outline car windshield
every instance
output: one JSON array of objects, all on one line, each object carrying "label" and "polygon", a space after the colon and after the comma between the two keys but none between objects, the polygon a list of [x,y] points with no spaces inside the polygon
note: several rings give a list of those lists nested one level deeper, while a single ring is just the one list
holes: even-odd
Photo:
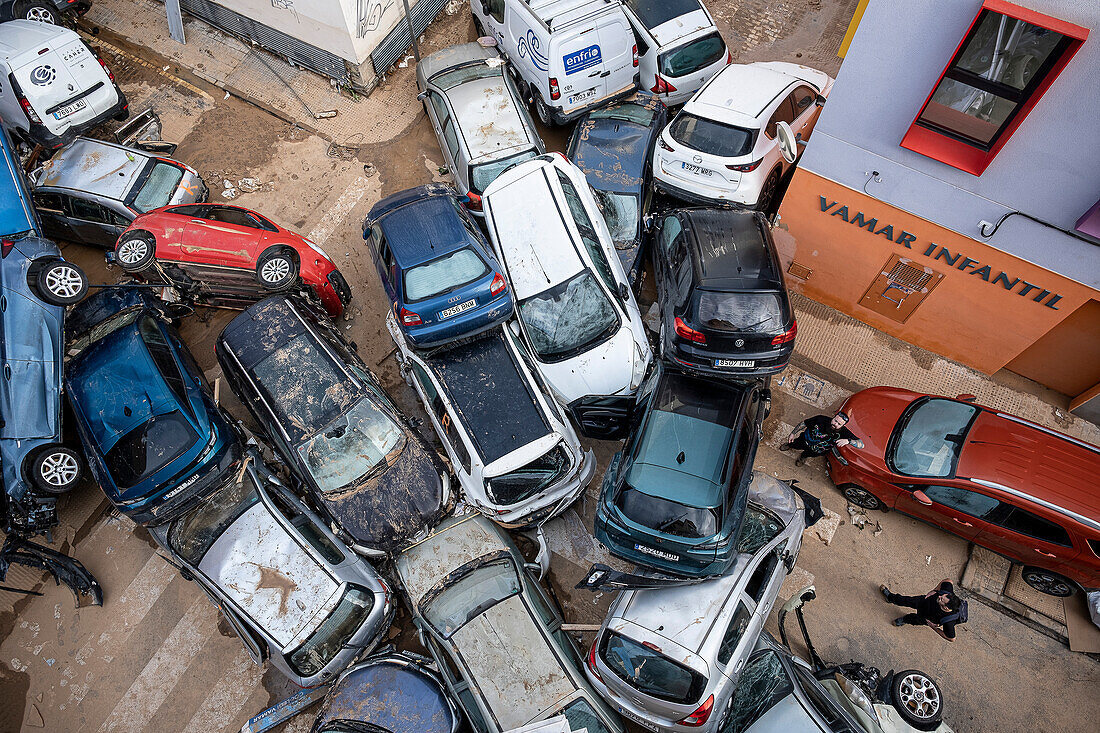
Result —
[{"label": "car windshield", "polygon": [[140,308],[131,308],[115,314],[94,326],[73,340],[67,351],[67,356],[71,359],[92,344],[98,342],[109,334],[133,323],[142,312]]},{"label": "car windshield", "polygon": [[760,508],[749,505],[746,509],[741,530],[737,552],[753,555],[783,531],[784,525],[769,513]]},{"label": "car windshield", "polygon": [[584,730],[590,733],[611,733],[591,705],[584,698],[578,698],[563,708],[557,715],[563,715],[569,723],[569,730],[574,731]]},{"label": "car windshield", "polygon": [[714,330],[743,333],[781,333],[783,329],[783,313],[778,293],[768,292],[747,293],[743,292],[724,292],[700,290],[697,305],[698,322],[702,325]]},{"label": "car windshield", "polygon": [[167,205],[172,197],[184,174],[184,170],[176,165],[154,160],[151,171],[132,202],[133,208],[142,213]]},{"label": "car windshield", "polygon": [[198,439],[198,435],[182,413],[178,410],[156,416],[122,436],[118,441],[104,456],[104,462],[116,485],[121,489],[130,488],[162,469],[193,446]]},{"label": "car windshield", "polygon": [[690,148],[713,155],[723,157],[740,157],[751,153],[755,136],[752,130],[725,124],[699,117],[682,111],[670,125],[669,132],[674,140]]},{"label": "car windshield", "polygon": [[486,489],[490,499],[499,504],[508,505],[527,499],[551,485],[560,478],[570,466],[569,458],[563,446],[560,444],[551,451],[519,469],[506,474],[488,479]]},{"label": "car windshield", "polygon": [[526,299],[520,303],[520,314],[534,350],[539,357],[545,360],[561,359],[586,350],[609,338],[619,327],[619,318],[610,301],[590,271],[585,270],[572,278],[539,294]]},{"label": "car windshield", "polygon": [[364,398],[345,414],[338,417],[323,430],[298,448],[298,453],[322,493],[334,493],[359,482],[369,475],[373,469],[390,465],[404,447],[405,437],[402,428],[371,400]]},{"label": "car windshield", "polygon": [[664,656],[657,651],[633,640],[613,632],[608,632],[604,642],[601,655],[609,668],[627,684],[643,693],[662,700],[682,704],[693,704],[701,694],[706,684],[706,678]]},{"label": "car windshield", "polygon": [[337,607],[321,624],[313,635],[288,657],[291,667],[300,675],[304,677],[316,675],[326,666],[347,643],[364,622],[374,606],[374,595],[365,589],[349,585]]},{"label": "car windshield", "polygon": [[675,78],[698,71],[719,61],[726,55],[726,49],[720,35],[715,32],[659,56],[658,63],[659,71],[662,76]]},{"label": "car windshield", "polygon": [[471,189],[475,194],[480,194],[506,169],[512,166],[532,159],[539,155],[538,150],[532,148],[512,156],[472,166],[470,172]]},{"label": "car windshield", "polygon": [[479,255],[469,247],[461,249],[404,271],[404,296],[406,302],[412,303],[444,294],[471,283],[485,276],[490,269]]},{"label": "car windshield", "polygon": [[723,729],[723,733],[741,733],[749,729],[760,717],[781,700],[793,692],[793,687],[778,655],[774,651],[768,650],[752,658],[739,676],[730,707],[731,715]]},{"label": "car windshield", "polygon": [[250,473],[245,470],[239,483],[235,478],[199,505],[196,509],[173,522],[168,531],[168,542],[177,553],[192,566],[197,566],[203,557],[217,539],[248,509],[259,501],[259,495]]},{"label": "car windshield", "polygon": [[588,119],[592,120],[601,119],[607,119],[620,120],[635,123],[647,127],[653,122],[655,111],[642,105],[630,103],[624,103],[594,110],[588,114]]},{"label": "car windshield", "polygon": [[599,204],[616,249],[628,249],[634,244],[640,223],[639,208],[639,197],[635,194],[611,192],[592,189],[596,199]]},{"label": "car windshield", "polygon": [[503,66],[499,59],[489,59],[446,71],[437,74],[430,79],[429,83],[442,91],[446,91],[456,86],[479,79],[502,76]]},{"label": "car windshield", "polygon": [[717,532],[718,518],[715,509],[688,506],[665,498],[653,496],[627,486],[619,494],[616,504],[625,517],[638,524],[666,534],[692,539],[698,539],[712,536]]},{"label": "car windshield", "polygon": [[944,477],[953,475],[967,433],[979,410],[972,405],[945,399],[929,399],[915,402],[900,419],[891,440],[893,447],[891,458],[894,471],[902,475],[926,477]]},{"label": "car windshield", "polygon": [[513,561],[507,557],[471,569],[451,583],[422,608],[424,618],[445,638],[449,638],[464,625],[500,602],[520,592],[520,582]]}]

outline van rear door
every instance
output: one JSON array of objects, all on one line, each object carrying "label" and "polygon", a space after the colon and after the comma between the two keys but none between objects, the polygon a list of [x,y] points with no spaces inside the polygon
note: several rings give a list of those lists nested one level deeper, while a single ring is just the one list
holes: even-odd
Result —
[{"label": "van rear door", "polygon": [[[59,48],[45,47],[36,55],[14,70],[13,74],[23,93],[50,132],[57,135],[72,127],[94,118],[99,112],[90,100],[101,90],[97,89],[90,95],[85,93],[98,82],[108,79],[90,51],[78,38]],[[99,72],[97,78],[89,80],[92,74],[86,71],[87,61],[94,65]]]},{"label": "van rear door", "polygon": [[[610,50],[605,48],[598,33],[596,22],[589,22],[554,34],[555,49],[551,51],[551,76],[558,76],[562,94],[561,105],[565,113],[604,97],[608,92],[606,82],[609,75],[605,74],[607,69],[606,58]],[[560,69],[560,75],[552,73]]]}]

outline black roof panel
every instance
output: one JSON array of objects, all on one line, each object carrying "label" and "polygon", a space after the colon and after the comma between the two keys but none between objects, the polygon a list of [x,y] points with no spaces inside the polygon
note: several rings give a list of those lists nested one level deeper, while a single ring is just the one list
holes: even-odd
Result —
[{"label": "black roof panel", "polygon": [[771,249],[763,218],[754,212],[714,209],[698,209],[684,212],[685,228],[693,235],[689,238],[697,273],[697,285],[701,287],[715,287],[727,289],[758,289],[779,286],[782,281]]}]

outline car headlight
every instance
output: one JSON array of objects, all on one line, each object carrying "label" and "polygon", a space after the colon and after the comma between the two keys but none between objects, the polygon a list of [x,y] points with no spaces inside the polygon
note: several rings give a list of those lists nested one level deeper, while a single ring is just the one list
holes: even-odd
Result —
[{"label": "car headlight", "polygon": [[641,385],[646,373],[649,361],[648,347],[644,351],[636,340],[634,343],[634,356],[631,380],[630,383],[630,390],[634,391]]},{"label": "car headlight", "polygon": [[833,677],[847,697],[877,723],[879,722],[878,716],[874,710],[873,702],[863,689],[842,674],[836,673]]},{"label": "car headlight", "polygon": [[322,257],[328,260],[332,261],[331,259],[323,249],[313,242],[307,238],[303,237],[304,242],[312,249],[318,254]]}]

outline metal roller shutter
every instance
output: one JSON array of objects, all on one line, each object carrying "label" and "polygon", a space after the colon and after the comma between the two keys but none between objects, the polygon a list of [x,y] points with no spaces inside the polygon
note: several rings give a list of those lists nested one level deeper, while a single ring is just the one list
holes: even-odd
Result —
[{"label": "metal roller shutter", "polygon": [[[408,25],[403,18],[394,29],[371,53],[371,57],[375,72],[379,75],[385,73],[412,44],[412,38],[409,33]],[[446,0],[420,0],[411,9],[411,17],[413,29],[418,38],[446,4]]]}]

